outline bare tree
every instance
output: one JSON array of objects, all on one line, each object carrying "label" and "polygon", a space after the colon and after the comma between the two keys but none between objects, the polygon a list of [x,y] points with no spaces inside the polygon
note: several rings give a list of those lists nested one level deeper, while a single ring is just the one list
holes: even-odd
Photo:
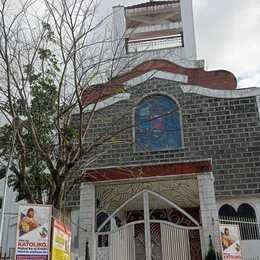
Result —
[{"label": "bare tree", "polygon": [[[124,92],[126,88],[118,87],[112,79],[140,56],[134,54],[126,59],[120,43],[115,46],[111,39],[111,32],[103,26],[109,17],[98,17],[98,4],[93,0],[23,0],[13,8],[12,0],[2,0],[0,7],[0,109],[7,122],[0,130],[1,156],[1,161],[5,163],[10,152],[12,134],[16,133],[15,161],[11,168],[13,173],[8,182],[18,193],[18,200],[24,199],[31,203],[47,203],[59,208],[63,206],[65,180],[69,177],[72,170],[84,156],[89,164],[98,159],[103,153],[96,153],[95,149],[109,142],[113,142],[115,136],[132,127],[132,123],[128,125],[99,137],[87,146],[92,121],[95,115],[98,102],[112,93]],[[107,84],[101,84],[105,81],[114,82],[115,86]],[[20,121],[19,124],[10,124],[14,119]],[[76,110],[77,124],[73,118]],[[81,179],[74,178],[73,184]],[[123,114],[118,120],[123,119]],[[6,169],[2,168],[1,173]]]},{"label": "bare tree", "polygon": [[[99,91],[97,96],[93,99],[94,106],[91,111],[85,115],[84,110],[86,105],[82,101],[83,93],[91,95],[91,90],[93,83],[100,82],[112,75],[111,69],[117,60],[110,53],[111,40],[110,35],[102,26],[108,17],[98,18],[97,14],[98,4],[93,0],[72,0],[48,1],[29,0],[21,2],[14,8],[12,1],[2,0],[0,11],[0,45],[1,110],[6,120],[10,122],[17,117],[20,121],[20,129],[17,130],[15,156],[17,163],[12,166],[13,174],[9,181],[11,186],[18,191],[18,199],[25,199],[29,202],[36,203],[50,203],[57,207],[61,206],[64,194],[64,183],[72,168],[81,158],[86,137],[97,103],[103,97],[103,91]],[[7,124],[1,128],[2,162],[10,148],[10,136],[14,130],[12,124]],[[76,109],[79,119],[79,124],[73,125],[72,115]],[[41,7],[42,14],[34,15],[35,9]]]}]

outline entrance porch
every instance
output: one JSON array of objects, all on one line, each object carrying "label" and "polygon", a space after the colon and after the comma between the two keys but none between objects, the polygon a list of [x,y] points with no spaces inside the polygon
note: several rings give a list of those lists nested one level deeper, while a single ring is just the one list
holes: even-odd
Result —
[{"label": "entrance porch", "polygon": [[158,176],[111,181],[98,181],[82,184],[81,191],[80,220],[81,229],[80,234],[80,259],[103,260],[176,260],[203,260],[208,248],[209,234],[212,238],[216,249],[219,252],[218,237],[218,227],[216,226],[217,212],[212,173],[206,172],[167,176]]}]

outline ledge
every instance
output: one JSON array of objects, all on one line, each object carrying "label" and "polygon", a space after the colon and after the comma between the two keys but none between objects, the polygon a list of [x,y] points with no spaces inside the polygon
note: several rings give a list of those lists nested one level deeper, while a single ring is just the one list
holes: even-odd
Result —
[{"label": "ledge", "polygon": [[185,84],[181,85],[181,88],[184,93],[189,93],[201,95],[209,97],[222,98],[230,99],[241,98],[259,96],[260,94],[260,88],[253,88],[239,89],[229,90],[215,89],[211,89],[200,86],[194,85],[183,85]]}]

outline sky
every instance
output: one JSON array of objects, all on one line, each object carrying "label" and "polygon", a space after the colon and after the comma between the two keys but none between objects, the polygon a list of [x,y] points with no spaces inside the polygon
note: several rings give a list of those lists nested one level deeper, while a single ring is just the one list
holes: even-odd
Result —
[{"label": "sky", "polygon": [[[206,70],[224,69],[228,70],[235,74],[238,80],[238,87],[242,88],[249,87],[260,87],[260,0],[193,0],[195,32],[196,36],[198,58],[206,60]],[[113,6],[120,4],[127,6],[143,2],[147,0],[103,0],[101,4],[101,11],[109,13]]]}]

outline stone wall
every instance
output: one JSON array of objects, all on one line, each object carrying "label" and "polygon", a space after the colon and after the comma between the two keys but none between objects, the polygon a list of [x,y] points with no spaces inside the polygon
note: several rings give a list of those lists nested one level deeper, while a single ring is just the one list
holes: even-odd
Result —
[{"label": "stone wall", "polygon": [[82,184],[80,190],[80,205],[81,205],[79,213],[80,220],[79,243],[79,255],[80,259],[86,259],[85,256],[87,252],[90,258],[90,259],[94,259],[94,252],[93,252],[95,240],[94,234],[95,230],[94,231],[95,211],[95,186],[91,184]]},{"label": "stone wall", "polygon": [[[183,92],[179,83],[165,80],[153,79],[129,89],[131,96],[130,100],[119,102],[109,107],[98,111],[88,134],[88,141],[97,139],[99,137],[120,132],[111,139],[111,141],[95,150],[96,155],[102,153],[98,160],[90,166],[86,166],[83,159],[81,165],[81,169],[105,167],[110,168],[119,166],[142,165],[164,163],[170,163],[195,160],[208,159],[212,159],[213,165],[213,172],[215,179],[215,187],[217,199],[223,196],[230,196],[254,194],[260,193],[260,125],[259,114],[257,106],[256,97],[230,98],[216,98]],[[170,150],[155,152],[135,152],[134,147],[133,130],[131,127],[134,121],[133,117],[136,104],[144,97],[156,93],[167,94],[178,102],[182,116],[183,138],[183,147],[176,150]],[[79,201],[79,194],[77,190],[72,194],[67,196],[67,206],[73,206],[78,205]],[[124,128],[126,131],[119,131]]]}]

